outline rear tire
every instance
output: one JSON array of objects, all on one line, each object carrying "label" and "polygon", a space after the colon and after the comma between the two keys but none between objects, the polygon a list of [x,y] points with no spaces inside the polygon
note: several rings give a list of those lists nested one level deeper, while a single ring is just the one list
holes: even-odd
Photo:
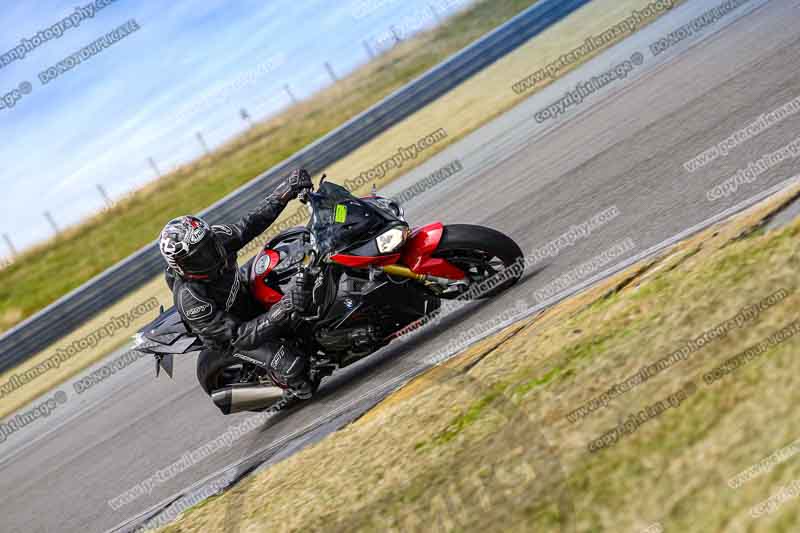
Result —
[{"label": "rear tire", "polygon": [[[515,241],[503,233],[487,227],[473,225],[455,224],[444,227],[443,236],[433,257],[445,259],[467,273],[471,283],[464,291],[442,295],[443,299],[453,299],[457,298],[470,300],[494,297],[517,283],[524,272],[524,254]],[[504,270],[502,277],[507,279],[495,279],[497,284],[489,280]]]},{"label": "rear tire", "polygon": [[213,391],[228,385],[233,377],[232,370],[228,370],[231,366],[241,365],[243,361],[231,356],[226,356],[214,351],[208,350],[204,350],[199,354],[197,362],[197,379],[204,391],[210,396]]}]

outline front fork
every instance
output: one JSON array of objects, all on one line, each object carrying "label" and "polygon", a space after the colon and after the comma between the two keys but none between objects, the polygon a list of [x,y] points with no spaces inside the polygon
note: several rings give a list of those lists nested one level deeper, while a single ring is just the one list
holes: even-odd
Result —
[{"label": "front fork", "polygon": [[436,292],[444,292],[459,287],[468,286],[469,282],[465,279],[459,280],[454,280],[442,277],[413,272],[410,268],[400,265],[389,265],[380,267],[373,267],[370,271],[370,277],[374,282],[374,274],[377,272],[383,272],[389,275],[410,279],[422,283],[428,287],[435,286],[440,290]]}]

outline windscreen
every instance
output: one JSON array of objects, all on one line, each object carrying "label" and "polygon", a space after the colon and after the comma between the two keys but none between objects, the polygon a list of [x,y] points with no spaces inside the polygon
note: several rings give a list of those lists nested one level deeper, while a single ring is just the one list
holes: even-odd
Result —
[{"label": "windscreen", "polygon": [[311,195],[311,203],[314,209],[314,214],[309,223],[309,228],[315,236],[320,251],[323,255],[345,251],[349,247],[360,244],[373,238],[390,222],[394,220],[391,215],[382,211],[355,197],[345,188],[331,182],[324,182],[316,193]]}]

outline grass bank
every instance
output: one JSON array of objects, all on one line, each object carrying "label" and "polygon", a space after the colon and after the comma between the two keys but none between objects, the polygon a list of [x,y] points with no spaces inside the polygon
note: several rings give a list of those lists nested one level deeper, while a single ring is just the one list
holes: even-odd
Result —
[{"label": "grass bank", "polygon": [[[772,454],[799,439],[800,419],[794,412],[800,393],[795,377],[800,373],[800,336],[786,335],[756,356],[730,360],[797,320],[800,219],[784,229],[768,232],[761,225],[789,196],[784,194],[703,232],[589,290],[470,348],[456,359],[414,381],[357,422],[193,510],[160,531],[172,533],[223,531],[235,524],[239,531],[262,531],[279,524],[283,531],[647,531],[795,531],[800,512],[793,501],[760,505],[800,475],[800,457]],[[718,329],[684,358],[675,358],[644,382],[638,383],[579,420],[570,421],[566,415],[640,371],[684,348],[721,324],[730,324],[723,336]],[[733,483],[733,477],[765,459],[768,466],[752,479]],[[611,439],[610,432],[644,409],[642,421]],[[752,306],[780,291],[781,296],[756,312]],[[609,446],[590,445],[605,434]],[[726,371],[712,374],[727,362]]]}]

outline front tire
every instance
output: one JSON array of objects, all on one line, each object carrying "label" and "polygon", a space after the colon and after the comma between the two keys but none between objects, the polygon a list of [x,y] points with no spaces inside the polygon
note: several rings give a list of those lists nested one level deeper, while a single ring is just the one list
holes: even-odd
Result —
[{"label": "front tire", "polygon": [[440,296],[445,299],[463,299],[470,300],[494,297],[517,283],[523,274],[525,265],[522,251],[515,241],[503,233],[493,229],[481,226],[461,224],[445,226],[441,240],[433,257],[444,259],[464,271],[469,279],[469,283],[460,290],[446,293]]}]

